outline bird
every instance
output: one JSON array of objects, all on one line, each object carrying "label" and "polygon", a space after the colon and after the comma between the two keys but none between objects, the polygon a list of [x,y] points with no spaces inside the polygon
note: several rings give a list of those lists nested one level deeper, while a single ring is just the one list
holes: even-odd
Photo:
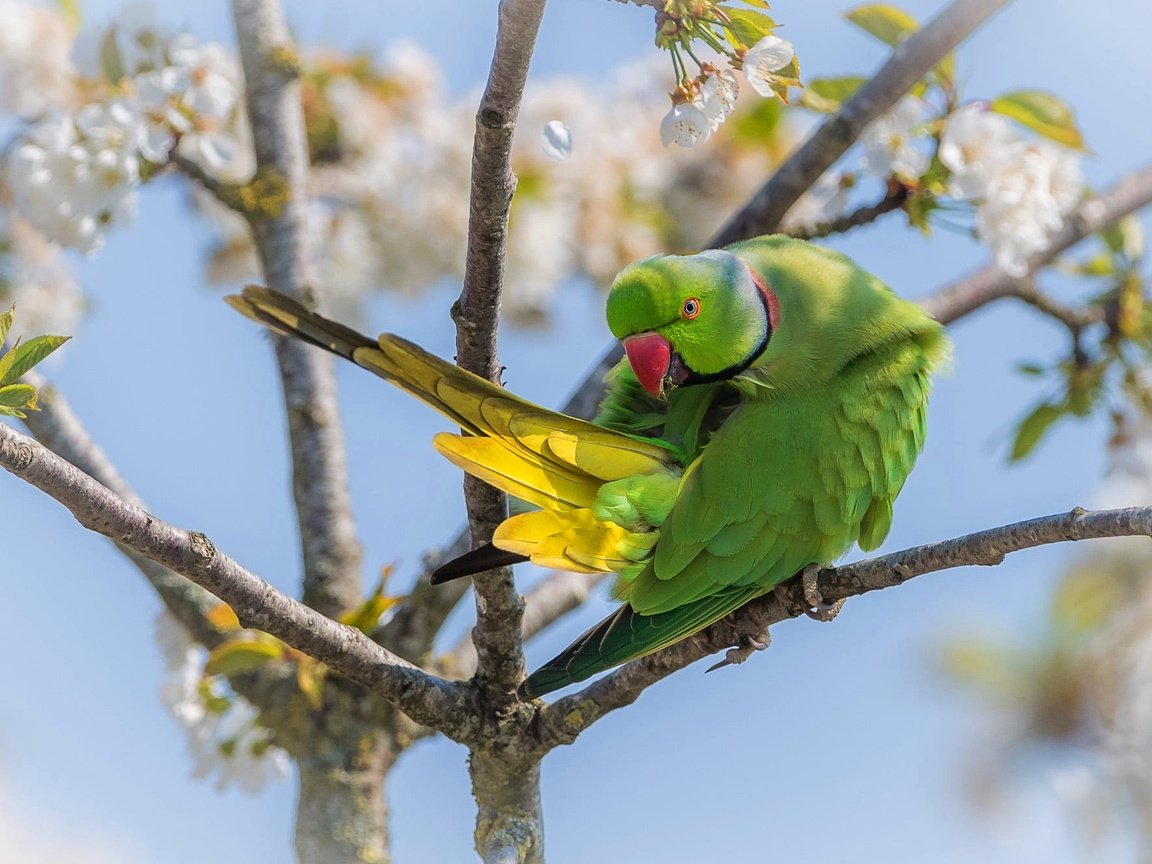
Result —
[{"label": "bird", "polygon": [[894,502],[923,448],[931,377],[951,356],[943,325],[841,253],[784,235],[768,235],[689,255],[658,255],[630,264],[619,273],[607,294],[606,323],[626,355],[608,374],[598,415],[592,423],[540,407],[391,333],[371,339],[267,288],[251,287],[227,299],[236,309],[268,327],[340,355],[395,384],[436,409],[461,430],[434,436],[434,448],[462,469],[532,506],[500,523],[491,541],[438,569],[434,584],[527,559],[542,567],[614,576],[618,608],[519,684],[518,697],[529,701],[684,640],[801,573],[834,563],[855,544],[865,552],[879,547],[891,529]]}]

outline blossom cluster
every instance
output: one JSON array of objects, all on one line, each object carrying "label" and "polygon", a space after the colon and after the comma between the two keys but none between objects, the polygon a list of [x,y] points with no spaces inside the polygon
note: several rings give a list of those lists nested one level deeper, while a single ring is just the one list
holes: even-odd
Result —
[{"label": "blossom cluster", "polygon": [[951,172],[949,191],[954,198],[975,204],[977,235],[988,244],[998,265],[1012,276],[1026,275],[1029,258],[1047,246],[1051,236],[1062,228],[1066,216],[1081,199],[1084,191],[1084,180],[1077,152],[1043,139],[1029,138],[1009,119],[975,103],[959,108],[948,117],[940,140],[939,159]]},{"label": "blossom cluster", "polygon": [[283,779],[287,774],[291,759],[285,751],[271,743],[270,733],[259,724],[256,710],[244,698],[230,692],[221,692],[203,674],[207,652],[191,640],[181,624],[165,611],[159,614],[156,621],[156,637],[165,661],[166,679],[161,689],[161,700],[187,734],[196,778],[203,778],[216,774],[216,786],[222,790],[234,782],[247,793],[259,792],[269,780]]},{"label": "blossom cluster", "polygon": [[[7,160],[7,182],[14,205],[22,217],[54,243],[89,253],[100,249],[111,227],[131,220],[139,184],[166,161],[175,147],[213,171],[227,168],[236,154],[234,128],[238,94],[238,73],[232,60],[220,46],[199,44],[187,34],[168,39],[153,28],[137,29],[124,28],[111,31],[117,40],[102,39],[102,69],[84,69],[75,89],[86,89],[93,96],[78,107],[61,104],[46,106],[42,117],[32,124],[13,148]],[[18,68],[20,56],[1,56],[3,70]]]}]

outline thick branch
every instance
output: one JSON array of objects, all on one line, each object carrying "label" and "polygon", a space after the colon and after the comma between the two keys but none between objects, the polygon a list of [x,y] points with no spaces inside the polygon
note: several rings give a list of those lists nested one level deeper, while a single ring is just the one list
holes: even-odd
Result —
[{"label": "thick branch", "polygon": [[[477,113],[472,168],[467,258],[462,292],[452,312],[457,326],[457,362],[464,368],[499,384],[501,370],[497,357],[497,328],[504,269],[509,210],[516,182],[511,166],[512,137],[545,0],[500,0],[497,39],[488,81]],[[520,629],[523,604],[507,567],[474,578],[477,612],[475,639],[478,655],[478,677],[499,701],[513,702],[515,685],[525,676]],[[472,544],[487,542],[496,526],[507,516],[506,496],[469,476],[464,483]]]},{"label": "thick branch", "polygon": [[[948,540],[912,548],[820,572],[818,586],[823,597],[830,602],[897,585],[924,574],[952,568],[975,565],[995,566],[1009,553],[1048,544],[1096,538],[1131,536],[1152,536],[1152,506],[1091,512],[1078,508],[1068,513],[1041,517]],[[705,656],[740,642],[744,635],[761,633],[769,625],[802,614],[804,599],[797,579],[787,584],[786,601],[771,593],[749,604],[714,626],[665,650],[633,662],[587,686],[582,691],[540,708],[539,725],[544,749],[573,742],[580,733],[603,715],[634,702],[646,687]]]},{"label": "thick branch", "polygon": [[794,152],[741,211],[728,222],[709,245],[713,247],[725,245],[750,237],[777,231],[786,212],[814,182],[852,146],[866,126],[886,112],[914,85],[933,69],[948,54],[1008,0],[955,0],[937,16],[896,47],[885,65]]},{"label": "thick branch", "polygon": [[[240,52],[247,84],[247,99],[257,166],[255,186],[263,200],[248,214],[267,285],[309,304],[315,301],[314,255],[307,222],[308,192],[308,154],[298,82],[299,62],[278,0],[235,0],[233,7]],[[346,458],[337,401],[332,358],[296,340],[278,336],[274,338],[284,391],[293,466],[293,490],[298,516],[304,572],[303,602],[332,617],[353,606],[361,597],[361,550],[356,533],[348,491]]]},{"label": "thick branch", "polygon": [[989,265],[941,289],[919,302],[939,321],[949,324],[991,302],[1005,297],[1021,295],[1032,275],[1084,238],[1102,231],[1123,217],[1152,203],[1152,164],[1123,178],[1104,193],[1081,204],[1046,249],[1029,260],[1028,275],[1019,278],[1010,276],[995,265]]},{"label": "thick branch", "polygon": [[186,577],[231,606],[245,627],[263,630],[330,666],[335,671],[379,694],[419,722],[438,729],[456,740],[466,739],[471,712],[462,687],[427,674],[377,645],[356,629],[338,623],[276,590],[215,548],[205,535],[180,529],[151,516],[139,506],[125,500],[31,438],[0,423],[0,466],[61,502],[83,526]]},{"label": "thick branch", "polygon": [[[130,504],[143,508],[143,502],[123,478],[102,449],[93,441],[67,401],[35,371],[24,375],[24,381],[37,388],[40,395],[40,412],[30,412],[24,423],[37,439],[48,448],[92,477]],[[119,544],[120,549],[152,585],[167,609],[185,628],[193,639],[211,649],[220,639],[220,634],[207,619],[206,612],[216,602],[206,591],[183,577],[127,547]]]}]

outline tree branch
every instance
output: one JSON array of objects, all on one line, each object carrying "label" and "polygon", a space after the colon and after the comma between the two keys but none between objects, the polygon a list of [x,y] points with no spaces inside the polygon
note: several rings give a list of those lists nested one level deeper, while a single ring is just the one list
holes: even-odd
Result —
[{"label": "tree branch", "polygon": [[[467,255],[462,293],[452,310],[457,329],[457,362],[464,368],[498,384],[501,370],[497,357],[497,328],[504,269],[509,210],[516,183],[511,166],[512,137],[545,0],[501,0],[496,44],[487,85],[477,112],[473,155]],[[509,704],[515,701],[514,688],[525,675],[520,629],[523,604],[512,578],[511,568],[505,567],[474,578],[477,613],[475,640],[478,656],[478,678],[497,700]],[[507,513],[506,495],[467,475],[464,486],[473,546],[486,542]]]},{"label": "tree branch", "polygon": [[[567,571],[556,571],[534,586],[524,597],[525,609],[522,626],[522,639],[526,642],[566,614],[580,607],[588,598],[597,584],[603,579],[603,574],[586,574]],[[435,670],[447,678],[464,679],[474,674],[477,662],[477,654],[470,634],[466,634],[450,652],[439,660]]]},{"label": "tree branch", "polygon": [[996,266],[990,264],[922,299],[921,304],[941,323],[949,324],[991,302],[1008,296],[1021,296],[1021,292],[1027,292],[1026,284],[1038,270],[1054,261],[1057,257],[1086,237],[1101,232],[1123,217],[1152,203],[1152,164],[1121,179],[1104,193],[1081,204],[1044,251],[1030,258],[1027,276],[1012,277]]},{"label": "tree branch", "polygon": [[[1067,513],[1036,518],[932,544],[923,545],[871,559],[820,571],[818,584],[821,594],[830,602],[902,584],[914,577],[941,570],[974,565],[993,566],[1002,562],[1007,554],[1042,545],[1095,538],[1130,536],[1152,536],[1152,506],[1091,512],[1078,508]],[[543,749],[573,742],[578,735],[605,714],[634,702],[646,687],[705,656],[739,643],[743,636],[760,633],[770,625],[802,614],[805,599],[796,578],[780,589],[785,599],[771,593],[750,603],[732,615],[694,636],[659,652],[625,665],[575,694],[541,707],[537,719]]]},{"label": "tree branch", "polygon": [[913,86],[934,68],[939,62],[1008,0],[955,0],[938,15],[895,48],[887,62],[834,114],[825,121],[782,165],[741,211],[734,215],[708,246],[719,247],[750,237],[777,231],[785,214],[804,192],[855,143],[866,126],[886,112]]},{"label": "tree branch", "polygon": [[231,606],[245,627],[260,629],[330,666],[335,671],[377,693],[419,722],[442,731],[451,738],[462,741],[469,739],[473,713],[463,687],[430,675],[378,646],[356,629],[337,623],[277,590],[216,549],[205,535],[180,529],[151,516],[139,506],[124,499],[42,445],[6,425],[0,423],[0,466],[51,496],[66,507],[82,525],[186,577]]},{"label": "tree branch", "polygon": [[871,223],[888,213],[902,209],[909,198],[909,188],[902,183],[891,182],[888,190],[884,197],[874,204],[862,206],[854,211],[822,223],[786,229],[785,233],[797,239],[812,240],[846,232]]},{"label": "tree branch", "polygon": [[1061,303],[1040,290],[1033,279],[1017,280],[1006,296],[1015,297],[1065,326],[1075,338],[1087,327],[1105,321],[1105,310],[1100,304],[1092,303],[1077,307]]},{"label": "tree branch", "polygon": [[[93,441],[67,401],[39,374],[34,371],[26,374],[22,380],[38,389],[41,411],[29,413],[24,423],[40,442],[64,459],[76,466],[130,504],[143,508],[142,500],[123,478],[102,449]],[[211,649],[222,640],[220,634],[208,619],[206,613],[216,602],[208,592],[181,576],[119,543],[119,548],[137,568],[152,586],[167,609],[197,642]]]},{"label": "tree branch", "polygon": [[[259,206],[247,212],[268,285],[308,304],[315,303],[315,276],[312,244],[307,223],[308,191],[308,154],[298,82],[299,62],[278,0],[234,0],[233,9],[244,72],[257,169],[252,188],[259,193]],[[298,516],[304,572],[303,602],[332,618],[356,604],[361,596],[361,550],[356,533],[348,489],[346,457],[337,401],[332,358],[296,340],[274,336],[284,392],[293,465],[293,491]]]}]

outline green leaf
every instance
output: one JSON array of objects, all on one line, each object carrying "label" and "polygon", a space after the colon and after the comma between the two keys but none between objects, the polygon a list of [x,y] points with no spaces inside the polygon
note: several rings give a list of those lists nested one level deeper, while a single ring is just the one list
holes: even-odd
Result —
[{"label": "green leaf", "polygon": [[0,347],[4,344],[14,319],[14,314],[15,306],[13,305],[6,313],[0,314]]},{"label": "green leaf", "polygon": [[0,386],[14,382],[67,341],[69,337],[53,336],[38,336],[16,346],[0,360]]},{"label": "green leaf", "polygon": [[273,661],[281,659],[283,655],[282,647],[279,643],[266,641],[256,641],[245,638],[226,642],[216,647],[210,654],[205,667],[205,675],[223,675],[228,676],[255,670]]},{"label": "green leaf", "polygon": [[0,388],[0,407],[15,409],[35,408],[36,391],[31,385],[23,384],[12,384]]},{"label": "green leaf", "polygon": [[1064,407],[1048,403],[1044,403],[1036,407],[1021,423],[1017,430],[1010,457],[1010,461],[1017,461],[1027,456],[1036,446],[1054,422],[1060,418],[1065,412]]},{"label": "green leaf", "polygon": [[824,113],[831,113],[838,110],[844,102],[849,99],[866,79],[859,76],[844,76],[832,78],[817,78],[809,81],[799,103],[808,109]]},{"label": "green leaf", "polygon": [[1101,234],[1102,238],[1112,252],[1118,255],[1123,255],[1131,261],[1138,261],[1143,258],[1145,250],[1145,238],[1141,221],[1132,215],[1127,215],[1108,226]]},{"label": "green leaf", "polygon": [[1016,367],[1016,371],[1020,374],[1032,377],[1039,377],[1045,375],[1047,371],[1042,365],[1032,362],[1019,362]]},{"label": "green leaf", "polygon": [[1008,93],[992,101],[990,107],[992,111],[1009,117],[1053,141],[1078,150],[1084,150],[1085,146],[1069,106],[1056,96],[1042,91],[1022,90]]},{"label": "green leaf", "polygon": [[1114,259],[1112,255],[1103,251],[1087,261],[1073,263],[1072,270],[1079,275],[1092,276],[1110,276],[1116,272]]},{"label": "green leaf", "polygon": [[765,10],[770,10],[770,4],[764,0],[742,0],[746,5]]},{"label": "green leaf", "polygon": [[386,596],[384,592],[387,581],[393,570],[391,566],[384,567],[381,577],[372,593],[358,606],[340,616],[341,623],[351,626],[365,633],[369,633],[376,627],[380,617],[384,612],[403,600],[404,596]]},{"label": "green leaf", "polygon": [[886,44],[894,47],[904,38],[919,27],[918,22],[910,15],[897,7],[885,4],[868,4],[849,11],[846,16],[851,22]]},{"label": "green leaf", "polygon": [[102,73],[107,81],[117,85],[126,75],[122,56],[118,44],[118,31],[116,25],[111,25],[100,42],[100,50],[99,54]]},{"label": "green leaf", "polygon": [[771,34],[777,25],[775,21],[767,15],[750,9],[737,9],[726,7],[721,7],[728,16],[731,22],[730,29],[735,36],[745,47],[752,47],[764,37]]}]

